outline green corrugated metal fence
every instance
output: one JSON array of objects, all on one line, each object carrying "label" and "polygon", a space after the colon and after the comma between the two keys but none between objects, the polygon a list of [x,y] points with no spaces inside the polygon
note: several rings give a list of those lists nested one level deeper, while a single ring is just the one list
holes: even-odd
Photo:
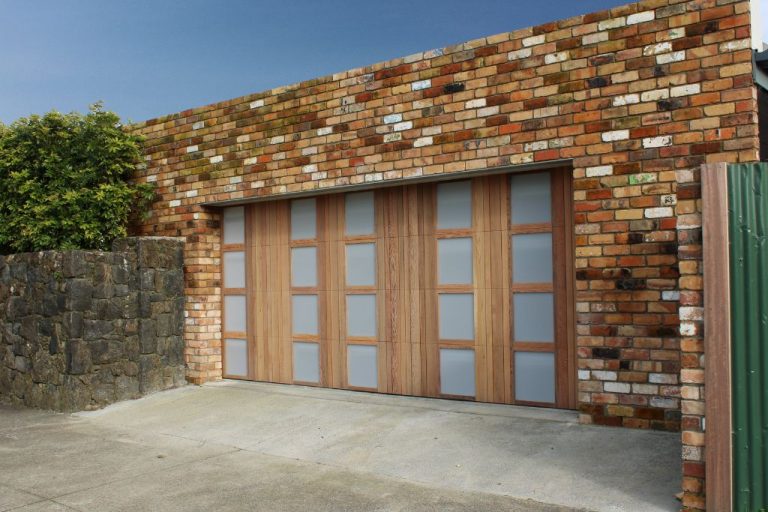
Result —
[{"label": "green corrugated metal fence", "polygon": [[735,511],[759,511],[768,507],[768,376],[768,238],[768,164],[737,164],[728,166],[731,305],[733,436],[733,495]]}]

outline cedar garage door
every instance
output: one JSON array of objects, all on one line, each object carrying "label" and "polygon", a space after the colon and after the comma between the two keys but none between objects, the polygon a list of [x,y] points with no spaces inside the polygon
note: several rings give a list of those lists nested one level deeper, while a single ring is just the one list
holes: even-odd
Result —
[{"label": "cedar garage door", "polygon": [[481,176],[476,178],[265,202],[223,209],[223,369],[224,377],[411,395],[561,407],[575,407],[573,333],[571,219],[569,174],[565,169]]}]

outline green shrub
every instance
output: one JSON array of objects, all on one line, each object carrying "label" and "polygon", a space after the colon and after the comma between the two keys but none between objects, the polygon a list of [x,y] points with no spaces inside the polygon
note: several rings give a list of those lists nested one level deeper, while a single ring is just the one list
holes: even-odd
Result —
[{"label": "green shrub", "polygon": [[126,181],[141,160],[140,139],[122,129],[118,115],[103,110],[101,104],[94,104],[87,115],[51,112],[42,116],[35,115],[20,119],[8,126],[0,125],[0,253],[61,249],[108,249],[114,239],[126,235],[126,227],[131,215],[144,215],[152,199],[153,189],[148,185],[132,185]]}]

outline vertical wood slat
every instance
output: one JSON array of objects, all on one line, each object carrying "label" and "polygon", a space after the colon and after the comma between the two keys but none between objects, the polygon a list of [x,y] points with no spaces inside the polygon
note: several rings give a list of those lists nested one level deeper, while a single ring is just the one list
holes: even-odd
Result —
[{"label": "vertical wood slat", "polygon": [[703,261],[704,295],[704,322],[706,363],[705,368],[705,382],[716,383],[705,387],[706,447],[705,461],[707,477],[706,481],[707,511],[729,511],[732,507],[732,451],[731,440],[732,424],[731,391],[731,324],[730,313],[731,303],[729,266],[729,226],[727,165],[723,163],[703,165],[701,171],[702,193]]},{"label": "vertical wood slat", "polygon": [[279,311],[274,312],[277,319],[277,343],[280,362],[278,380],[282,383],[291,383],[293,379],[293,352],[292,327],[290,323],[291,311],[290,289],[291,285],[290,248],[290,214],[289,203],[285,202],[275,203],[276,217],[276,233],[275,244],[277,261],[275,271],[277,280],[275,294]]}]

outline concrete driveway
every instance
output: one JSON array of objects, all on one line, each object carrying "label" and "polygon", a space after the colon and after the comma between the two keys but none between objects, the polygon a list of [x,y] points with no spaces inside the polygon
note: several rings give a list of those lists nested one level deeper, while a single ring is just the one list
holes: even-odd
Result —
[{"label": "concrete driveway", "polygon": [[191,386],[116,405],[101,411],[66,415],[0,406],[0,511],[12,510],[21,512],[150,510],[175,511],[432,511],[671,511],[680,508],[674,497],[680,486],[680,443],[676,434],[577,425],[574,413],[537,409],[367,394],[333,390],[227,381],[198,387]]}]

